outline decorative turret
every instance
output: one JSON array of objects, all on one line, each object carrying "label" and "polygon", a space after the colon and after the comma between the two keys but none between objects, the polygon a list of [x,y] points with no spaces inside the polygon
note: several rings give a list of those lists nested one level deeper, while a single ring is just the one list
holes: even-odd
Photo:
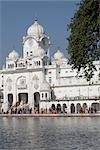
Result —
[{"label": "decorative turret", "polygon": [[13,50],[13,51],[9,53],[8,58],[9,59],[15,61],[19,59],[19,54],[15,51],[17,50]]},{"label": "decorative turret", "polygon": [[64,58],[64,54],[58,49],[56,53],[54,55],[54,59],[58,61],[59,60],[60,60]]}]

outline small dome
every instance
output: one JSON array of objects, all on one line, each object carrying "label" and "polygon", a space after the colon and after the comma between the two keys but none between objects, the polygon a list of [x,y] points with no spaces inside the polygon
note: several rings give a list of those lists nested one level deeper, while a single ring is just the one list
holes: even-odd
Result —
[{"label": "small dome", "polygon": [[40,87],[40,91],[50,91],[50,87],[49,83],[45,80],[44,80],[41,85]]},{"label": "small dome", "polygon": [[54,59],[57,60],[63,59],[64,58],[64,54],[62,52],[61,53],[59,49],[54,55]]},{"label": "small dome", "polygon": [[14,50],[11,52],[10,52],[8,56],[9,58],[10,59],[14,61],[15,61],[19,58],[19,54]]},{"label": "small dome", "polygon": [[37,47],[39,48],[36,50],[34,50],[33,55],[34,57],[38,57],[43,58],[45,54],[44,48],[43,50],[41,47]]},{"label": "small dome", "polygon": [[28,36],[33,36],[34,38],[38,40],[39,39],[43,36],[44,32],[44,30],[42,26],[36,21],[35,20],[34,24],[33,24],[28,28],[27,32]]}]

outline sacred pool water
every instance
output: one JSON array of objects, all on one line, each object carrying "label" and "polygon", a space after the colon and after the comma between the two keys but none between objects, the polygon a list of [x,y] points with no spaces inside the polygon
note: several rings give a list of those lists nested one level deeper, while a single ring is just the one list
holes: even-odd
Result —
[{"label": "sacred pool water", "polygon": [[15,117],[9,118],[5,117],[1,117],[0,120],[0,150],[100,150],[100,117],[60,117],[46,117],[42,118],[38,117],[39,118],[31,117],[28,118],[20,117],[19,118]]}]

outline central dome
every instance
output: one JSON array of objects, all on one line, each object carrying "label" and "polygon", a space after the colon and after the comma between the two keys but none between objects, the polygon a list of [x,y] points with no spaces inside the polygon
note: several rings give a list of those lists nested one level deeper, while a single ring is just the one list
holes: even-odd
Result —
[{"label": "central dome", "polygon": [[27,32],[28,36],[31,36],[38,40],[39,39],[43,36],[44,32],[44,31],[43,27],[39,24],[37,20],[35,20],[35,22],[28,28]]}]

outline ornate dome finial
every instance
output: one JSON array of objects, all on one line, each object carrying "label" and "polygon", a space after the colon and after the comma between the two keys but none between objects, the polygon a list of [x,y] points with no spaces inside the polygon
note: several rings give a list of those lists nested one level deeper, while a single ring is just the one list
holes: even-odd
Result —
[{"label": "ornate dome finial", "polygon": [[38,21],[37,13],[35,11],[35,21]]}]

